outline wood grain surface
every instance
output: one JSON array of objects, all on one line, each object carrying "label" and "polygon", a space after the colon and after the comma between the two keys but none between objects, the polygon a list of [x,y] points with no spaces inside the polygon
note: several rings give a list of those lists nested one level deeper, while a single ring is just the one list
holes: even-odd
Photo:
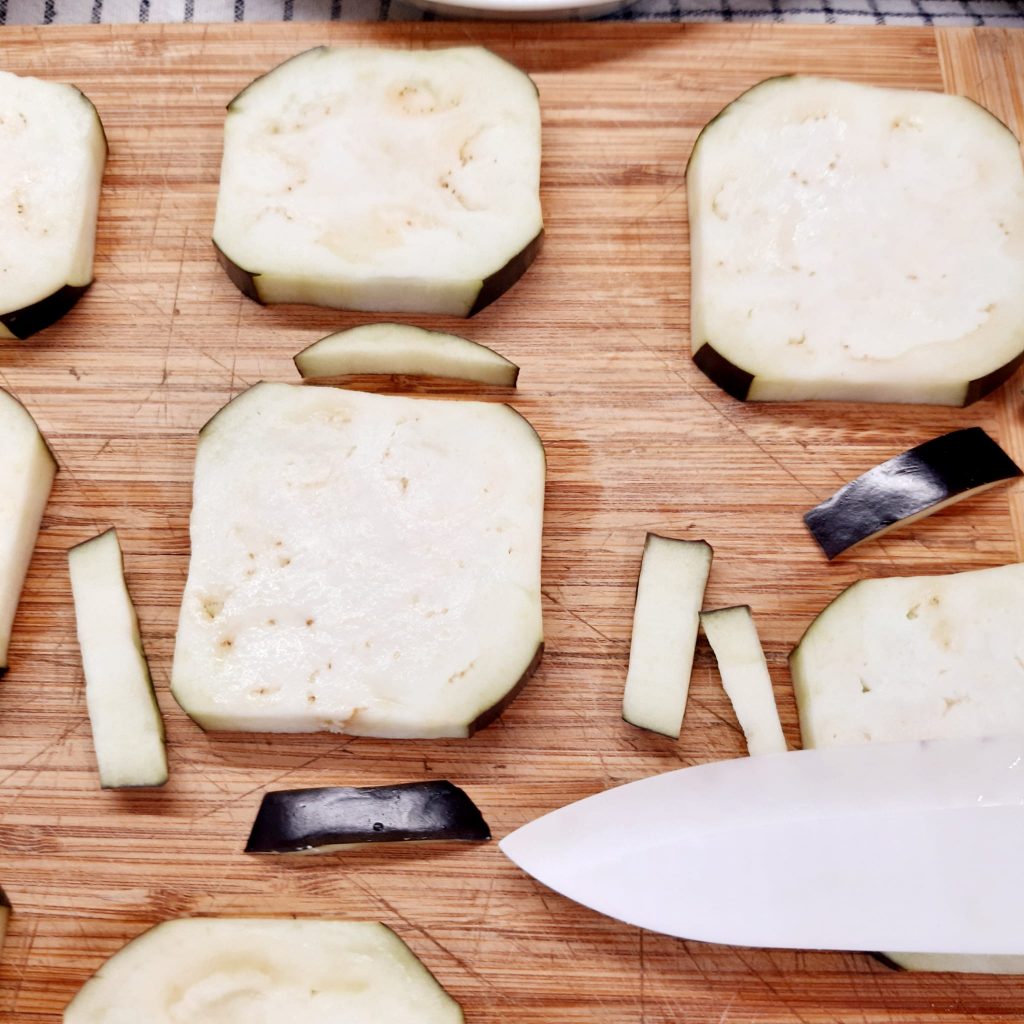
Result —
[{"label": "wood grain surface", "polygon": [[[16,907],[0,966],[0,1021],[51,1024],[89,973],[145,927],[177,914],[328,915],[382,920],[397,929],[465,1008],[469,1024],[668,1024],[1015,1021],[1024,1018],[1024,982],[1006,977],[895,974],[865,955],[729,949],[642,933],[568,903],[517,872],[492,844],[461,849],[377,848],[295,860],[248,858],[240,850],[265,789],[450,777],[474,795],[498,837],[535,815],[598,790],[669,768],[741,754],[744,746],[704,641],[699,644],[687,717],[679,742],[639,731],[619,721],[635,580],[646,530],[708,540],[716,549],[706,606],[750,603],[763,639],[789,739],[798,740],[786,655],[816,611],[858,577],[980,568],[1021,558],[1024,487],[997,489],[827,565],[802,525],[801,513],[866,468],[935,434],[979,423],[1024,461],[1019,374],[992,397],[966,410],[838,405],[741,405],[718,390],[690,363],[684,165],[698,129],[737,93],[764,77],[794,71],[968,93],[1019,130],[1024,126],[1024,34],[995,30],[603,25],[514,26],[439,24],[122,27],[0,30],[0,67],[75,82],[96,102],[110,139],[94,287],[66,320],[27,343],[0,343],[0,380],[29,406],[61,463],[17,619],[8,674],[0,684],[0,879]],[[548,234],[544,253],[513,291],[470,322],[426,321],[491,345],[523,366],[515,404],[540,431],[550,460],[543,571],[547,651],[540,673],[498,722],[469,741],[387,742],[327,735],[275,737],[201,733],[172,701],[168,680],[178,603],[187,570],[191,470],[197,428],[230,397],[258,379],[297,381],[290,356],[318,337],[367,318],[308,307],[261,308],[239,295],[215,262],[210,242],[224,104],[252,78],[298,50],[325,42],[411,46],[481,42],[525,68],[539,84],[544,116],[543,200]],[[66,548],[111,525],[118,528],[168,731],[171,781],[161,792],[100,792],[94,767],[65,558]]]}]

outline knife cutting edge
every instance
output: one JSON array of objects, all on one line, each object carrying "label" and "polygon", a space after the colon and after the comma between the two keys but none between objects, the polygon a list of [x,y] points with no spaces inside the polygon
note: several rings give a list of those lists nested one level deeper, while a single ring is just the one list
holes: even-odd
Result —
[{"label": "knife cutting edge", "polygon": [[710,942],[762,947],[859,950],[900,949],[924,953],[1024,954],[1024,885],[1019,884],[1024,852],[1024,736],[866,745],[741,758],[672,771],[614,788],[556,810],[519,828],[499,844],[506,856],[549,888],[604,914],[660,933]]}]

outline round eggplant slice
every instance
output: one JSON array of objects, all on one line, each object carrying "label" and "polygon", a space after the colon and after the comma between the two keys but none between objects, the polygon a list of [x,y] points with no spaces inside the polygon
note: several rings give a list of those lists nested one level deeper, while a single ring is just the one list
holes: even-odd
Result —
[{"label": "round eggplant slice", "polygon": [[462,1011],[405,943],[382,923],[320,919],[181,918],[157,925],[132,941],[108,960],[83,987],[64,1011],[64,1024],[251,1024],[463,1024]]},{"label": "round eggplant slice", "polygon": [[488,347],[458,336],[395,323],[366,324],[324,337],[299,353],[293,361],[304,380],[360,374],[427,376],[450,378],[503,387],[515,387],[519,371],[518,366]]},{"label": "round eggplant slice", "polygon": [[541,123],[537,90],[528,76],[482,47],[422,50],[320,47],[298,55],[256,80],[229,104],[214,233],[219,259],[238,288],[260,303],[301,303],[364,311],[472,315],[514,285],[539,251],[543,232],[540,198]]},{"label": "round eggplant slice", "polygon": [[791,76],[761,82],[725,108],[698,136],[687,170],[692,276],[692,352],[697,366],[728,393],[741,400],[833,400],[966,405],[998,386],[1024,359],[1024,174],[1018,142],[1008,128],[980,106],[961,96],[877,87],[823,78]]},{"label": "round eggplant slice", "polygon": [[102,125],[94,105],[76,87],[0,71],[0,150],[3,154],[3,175],[0,181],[0,338],[26,338],[64,316],[92,282],[97,214],[107,147]]},{"label": "round eggplant slice", "polygon": [[246,847],[246,853],[287,853],[311,851],[327,852],[354,844],[438,840],[481,842],[490,839],[490,831],[478,808],[463,790],[447,781],[430,781],[378,787],[348,787],[318,788],[271,792],[264,796]]},{"label": "round eggplant slice", "polygon": [[1021,476],[1021,469],[981,427],[971,427],[949,433],[923,443],[871,469],[805,514],[804,521],[829,560],[862,542],[882,535],[898,527],[909,525],[950,505],[984,491],[997,484]]}]

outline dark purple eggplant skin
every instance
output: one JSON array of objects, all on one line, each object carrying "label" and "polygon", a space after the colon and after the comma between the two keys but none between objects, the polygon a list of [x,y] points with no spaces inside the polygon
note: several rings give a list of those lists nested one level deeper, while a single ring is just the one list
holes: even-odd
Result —
[{"label": "dark purple eggplant skin", "polygon": [[73,285],[65,285],[50,295],[24,308],[0,315],[0,323],[18,339],[23,340],[52,325],[64,316],[77,302],[89,287],[89,283],[81,286]]},{"label": "dark purple eggplant skin", "polygon": [[[471,317],[492,303],[513,286],[526,271],[543,248],[544,231],[542,229],[523,249],[501,268],[485,278],[473,304],[464,316]],[[266,304],[259,294],[259,273],[248,270],[236,263],[219,246],[214,239],[213,243],[219,262],[234,285],[247,297],[262,305]]]},{"label": "dark purple eggplant skin", "polygon": [[750,388],[755,376],[732,363],[708,343],[704,343],[693,355],[693,361],[704,374],[730,396],[741,401],[746,401]]},{"label": "dark purple eggplant skin", "polygon": [[445,840],[481,842],[491,839],[490,829],[477,807],[463,790],[447,781],[439,780],[378,787],[332,787],[270,792],[264,796],[245,849],[246,853],[289,853],[310,851],[322,846],[371,843]]},{"label": "dark purple eggplant skin", "polygon": [[843,487],[828,499],[805,514],[804,521],[829,560],[851,547],[909,517],[918,515],[941,502],[967,497],[978,488],[1022,476],[1022,470],[981,427],[971,427],[952,432],[925,442],[873,468]]},{"label": "dark purple eggplant skin", "polygon": [[543,227],[539,232],[523,249],[501,268],[484,279],[480,290],[472,306],[466,314],[467,318],[476,314],[500,297],[520,279],[543,248],[544,232]]}]

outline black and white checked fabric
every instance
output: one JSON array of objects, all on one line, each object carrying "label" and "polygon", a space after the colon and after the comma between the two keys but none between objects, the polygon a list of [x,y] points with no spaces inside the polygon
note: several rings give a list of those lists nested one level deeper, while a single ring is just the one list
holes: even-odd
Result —
[{"label": "black and white checked fabric", "polygon": [[[638,0],[631,6],[612,15],[609,19],[647,21],[725,21],[851,24],[999,26],[1024,28],[1024,0]],[[30,24],[147,23],[258,21],[393,21],[429,19],[433,16],[402,0],[0,0],[0,25]]]}]

